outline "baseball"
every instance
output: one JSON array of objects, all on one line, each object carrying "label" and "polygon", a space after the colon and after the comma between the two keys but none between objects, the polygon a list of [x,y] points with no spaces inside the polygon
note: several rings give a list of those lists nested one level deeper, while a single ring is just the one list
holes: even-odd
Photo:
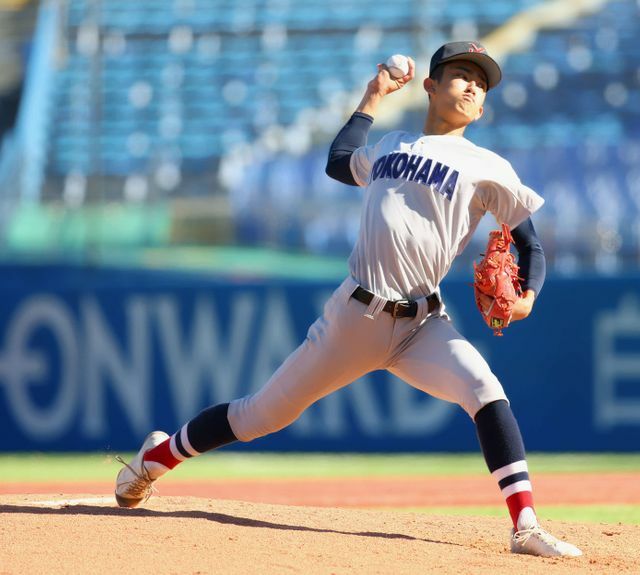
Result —
[{"label": "baseball", "polygon": [[408,59],[406,56],[400,54],[396,54],[389,57],[386,62],[386,66],[392,78],[400,78],[408,74],[409,70],[409,66]]}]

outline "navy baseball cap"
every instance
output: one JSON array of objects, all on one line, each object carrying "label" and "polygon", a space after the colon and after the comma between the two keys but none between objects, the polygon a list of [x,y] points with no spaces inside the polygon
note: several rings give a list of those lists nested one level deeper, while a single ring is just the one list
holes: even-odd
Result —
[{"label": "navy baseball cap", "polygon": [[476,41],[462,41],[448,43],[440,47],[433,55],[430,62],[430,77],[437,66],[452,61],[463,60],[470,61],[478,65],[486,74],[489,89],[498,85],[502,77],[502,73],[500,68],[496,61],[488,55],[486,48]]}]

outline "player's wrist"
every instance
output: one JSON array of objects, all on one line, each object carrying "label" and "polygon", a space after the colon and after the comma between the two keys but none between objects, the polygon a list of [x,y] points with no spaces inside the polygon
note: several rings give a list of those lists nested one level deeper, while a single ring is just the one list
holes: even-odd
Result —
[{"label": "player's wrist", "polygon": [[373,117],[382,98],[381,94],[367,92],[364,96],[359,105],[356,109],[356,112],[360,112],[368,115]]}]

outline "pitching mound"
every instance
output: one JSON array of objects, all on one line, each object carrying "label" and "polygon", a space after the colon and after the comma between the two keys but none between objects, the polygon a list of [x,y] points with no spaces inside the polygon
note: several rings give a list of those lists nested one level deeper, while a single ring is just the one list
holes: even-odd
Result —
[{"label": "pitching mound", "polygon": [[640,526],[589,525],[548,521],[545,525],[558,536],[581,546],[586,556],[575,559],[544,559],[508,553],[508,525],[504,519],[471,517],[446,517],[396,512],[275,505],[185,497],[155,497],[142,508],[130,510],[115,508],[112,498],[94,495],[61,495],[0,496],[0,573],[56,573],[176,573],[275,574],[292,573],[313,574],[406,574],[427,573],[450,574],[571,574],[636,573],[640,562]]}]

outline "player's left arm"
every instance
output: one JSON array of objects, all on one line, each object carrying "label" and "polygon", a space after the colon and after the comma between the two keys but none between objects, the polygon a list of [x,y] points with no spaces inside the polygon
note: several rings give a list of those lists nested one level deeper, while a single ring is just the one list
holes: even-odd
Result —
[{"label": "player's left arm", "polygon": [[539,295],[546,277],[546,261],[543,249],[530,218],[528,218],[511,231],[515,246],[518,253],[519,276],[522,280],[522,296],[516,303],[513,308],[511,321],[524,319],[531,313],[535,300]]},{"label": "player's left arm", "polygon": [[544,203],[544,199],[533,190],[522,183],[509,162],[494,154],[489,154],[487,163],[490,168],[489,177],[477,189],[478,198],[483,209],[493,214],[498,222],[504,223],[521,222],[510,230],[518,255],[519,276],[521,279],[522,297],[518,298],[512,310],[511,321],[521,320],[529,316],[544,283],[546,272],[546,262],[543,250],[530,218]]}]

